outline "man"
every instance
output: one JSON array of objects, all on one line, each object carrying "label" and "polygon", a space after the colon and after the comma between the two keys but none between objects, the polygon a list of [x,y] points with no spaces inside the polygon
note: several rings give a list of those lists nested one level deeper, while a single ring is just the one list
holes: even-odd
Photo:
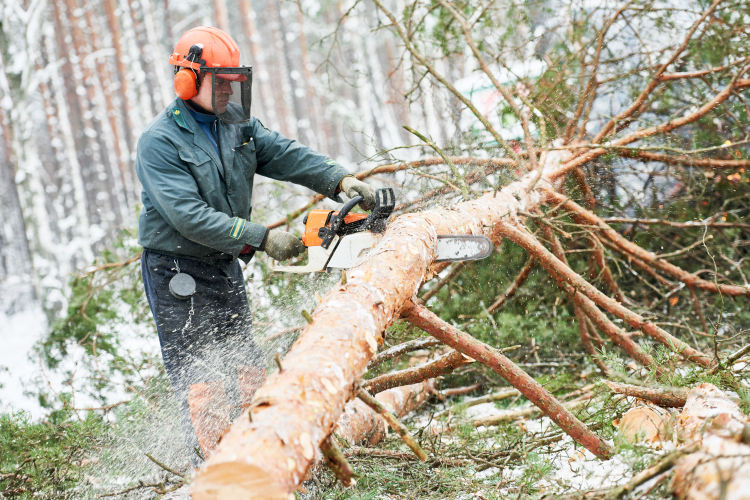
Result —
[{"label": "man", "polygon": [[306,249],[297,237],[281,230],[271,230],[250,221],[254,174],[303,185],[340,203],[339,192],[363,197],[362,207],[369,210],[375,203],[375,189],[355,178],[333,160],[264,127],[262,123],[250,115],[251,68],[239,66],[239,47],[229,35],[215,28],[201,27],[185,32],[168,61],[175,66],[175,100],[147,126],[139,140],[135,167],[142,186],[143,209],[139,221],[139,241],[144,249],[141,262],[145,290],[156,324],[165,367],[178,401],[181,422],[194,467],[210,455],[221,434],[241,412],[265,378],[265,358],[251,338],[251,315],[238,258],[248,262],[258,250],[279,261],[300,255]]}]

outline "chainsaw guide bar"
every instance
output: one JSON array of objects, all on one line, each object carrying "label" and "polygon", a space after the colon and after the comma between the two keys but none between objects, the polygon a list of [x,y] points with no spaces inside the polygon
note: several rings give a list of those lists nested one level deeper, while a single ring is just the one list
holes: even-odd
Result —
[{"label": "chainsaw guide bar", "polygon": [[[349,212],[364,199],[360,195],[346,202],[340,211],[322,210],[313,210],[304,218],[305,230],[301,240],[308,249],[308,263],[304,265],[281,266],[272,260],[272,270],[291,273],[332,272],[353,267],[357,261],[368,254],[380,241],[387,225],[387,221],[395,207],[395,196],[392,188],[383,188],[376,191],[376,204],[369,215]],[[435,262],[451,262],[483,259],[490,255],[494,247],[490,239],[482,235],[438,235]]]}]

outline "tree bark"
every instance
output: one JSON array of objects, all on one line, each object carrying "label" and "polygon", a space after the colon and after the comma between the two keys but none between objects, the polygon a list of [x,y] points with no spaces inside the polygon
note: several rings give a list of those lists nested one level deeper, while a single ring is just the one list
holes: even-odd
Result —
[{"label": "tree bark", "polygon": [[348,487],[356,483],[353,470],[338,446],[333,436],[329,435],[321,444],[320,448],[325,460],[326,464],[337,477],[344,487]]},{"label": "tree bark", "polygon": [[391,222],[378,246],[347,273],[347,284],[337,286],[322,300],[313,313],[313,323],[307,326],[285,358],[283,371],[272,375],[255,395],[253,409],[253,423],[244,417],[239,418],[224,437],[213,456],[208,460],[195,479],[195,500],[214,499],[232,494],[263,498],[286,498],[300,483],[313,459],[312,452],[332,430],[376,350],[381,333],[397,318],[404,305],[418,289],[434,260],[438,234],[484,234],[494,222],[515,216],[520,207],[532,208],[538,205],[541,197],[535,192],[529,192],[536,181],[536,172],[506,186],[495,195],[489,193],[477,199],[457,204],[448,209],[438,208],[423,213],[401,216]]}]

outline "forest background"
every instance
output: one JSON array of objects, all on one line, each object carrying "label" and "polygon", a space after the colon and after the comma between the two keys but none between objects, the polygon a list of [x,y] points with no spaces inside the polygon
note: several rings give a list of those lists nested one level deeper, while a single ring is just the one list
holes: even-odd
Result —
[{"label": "forest background", "polygon": [[[614,125],[615,135],[690,114],[729,83],[747,78],[750,12],[747,1],[617,2],[498,1],[457,3],[475,32],[479,60],[453,12],[442,2],[403,3],[228,0],[173,2],[153,0],[2,0],[0,15],[0,286],[0,337],[5,343],[0,369],[3,441],[14,453],[0,460],[0,466],[24,464],[32,443],[49,442],[49,454],[37,459],[61,470],[27,473],[27,489],[5,478],[5,493],[57,495],[81,488],[84,461],[109,456],[108,472],[130,460],[126,475],[131,482],[153,471],[144,449],[158,449],[167,463],[182,464],[179,430],[162,422],[174,418],[151,318],[141,290],[135,229],[140,189],[132,167],[137,139],[143,127],[173,99],[167,58],[180,34],[195,25],[213,25],[232,33],[255,72],[253,111],[266,125],[325,153],[356,172],[369,175],[375,165],[386,165],[373,182],[398,188],[399,214],[452,203],[507,184],[549,155],[583,147],[632,102],[660,65],[669,62],[669,76],[628,121]],[[570,189],[573,197],[596,198],[592,206],[630,240],[692,272],[705,273],[713,281],[747,286],[749,109],[744,85],[688,126],[640,143],[633,149],[615,149],[587,163]],[[555,390],[565,390],[614,370],[634,378],[640,373],[628,356],[582,344],[572,304],[548,276],[533,267],[522,250],[505,241],[488,261],[445,273],[429,299],[434,312],[497,347],[522,346],[511,357]],[[603,271],[582,229],[560,214],[542,217],[569,243],[568,260],[598,286],[691,343],[719,356],[748,344],[748,302],[686,287],[641,267],[611,249],[600,249],[615,276]],[[311,309],[338,277],[324,276],[297,278],[270,273],[263,258],[245,268],[258,334],[273,369],[273,354],[286,352],[300,328],[300,309]],[[299,216],[310,207],[310,191],[265,180],[254,187],[254,221],[299,232]],[[663,383],[685,386],[707,377],[744,400],[742,364],[731,382],[688,370]],[[444,385],[503,385],[493,374],[475,368],[457,371]],[[471,158],[450,170],[442,162],[416,160],[436,157],[438,150],[401,126],[410,127],[455,158]],[[525,271],[525,284],[498,305],[495,300]],[[391,334],[394,340],[410,340],[416,333],[397,324]],[[525,479],[528,493],[544,468],[538,462]],[[384,15],[396,11],[408,37]],[[398,359],[375,374],[409,362]],[[642,340],[658,357],[667,355]],[[619,408],[596,418],[614,418]],[[457,491],[472,486],[449,483]]]}]

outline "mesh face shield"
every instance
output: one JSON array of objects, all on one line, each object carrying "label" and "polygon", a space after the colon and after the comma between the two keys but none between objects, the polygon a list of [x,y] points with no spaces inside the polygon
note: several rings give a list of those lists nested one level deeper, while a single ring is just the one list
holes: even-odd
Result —
[{"label": "mesh face shield", "polygon": [[201,70],[212,74],[212,102],[213,110],[217,117],[224,122],[234,124],[246,123],[251,119],[252,81],[252,67],[236,67],[210,68],[202,67]]}]

